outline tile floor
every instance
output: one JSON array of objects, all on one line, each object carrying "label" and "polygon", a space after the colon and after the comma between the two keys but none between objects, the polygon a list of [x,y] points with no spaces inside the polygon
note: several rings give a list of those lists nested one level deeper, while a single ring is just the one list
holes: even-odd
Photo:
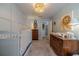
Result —
[{"label": "tile floor", "polygon": [[31,50],[29,54],[29,56],[56,56],[56,55],[52,49],[51,49],[50,45],[49,40],[33,40],[32,42],[32,46]]}]

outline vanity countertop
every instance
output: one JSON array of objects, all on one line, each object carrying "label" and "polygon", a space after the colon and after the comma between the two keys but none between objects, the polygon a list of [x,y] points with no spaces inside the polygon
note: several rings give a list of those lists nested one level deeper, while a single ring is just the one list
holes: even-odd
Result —
[{"label": "vanity countertop", "polygon": [[51,33],[51,35],[54,35],[61,39],[66,40],[79,40],[75,38],[74,37],[72,38],[66,38],[60,35],[62,34],[58,33]]}]

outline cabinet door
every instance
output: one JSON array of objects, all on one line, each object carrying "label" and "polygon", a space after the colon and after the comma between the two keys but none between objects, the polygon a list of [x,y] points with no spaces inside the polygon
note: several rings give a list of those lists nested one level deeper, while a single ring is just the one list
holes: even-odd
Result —
[{"label": "cabinet door", "polygon": [[32,30],[32,39],[34,40],[38,40],[38,30]]},{"label": "cabinet door", "polygon": [[68,49],[67,50],[66,52],[72,53],[77,51],[77,40],[65,40],[64,43],[63,49],[64,48]]}]

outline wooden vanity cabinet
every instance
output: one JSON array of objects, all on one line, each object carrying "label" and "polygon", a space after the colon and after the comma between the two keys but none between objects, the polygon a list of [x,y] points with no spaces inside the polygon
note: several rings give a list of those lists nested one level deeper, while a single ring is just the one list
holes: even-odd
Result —
[{"label": "wooden vanity cabinet", "polygon": [[50,34],[50,45],[54,51],[57,55],[62,56],[69,54],[67,53],[74,54],[74,52],[79,52],[78,48],[79,50],[78,45],[79,40],[68,39],[64,39],[52,34]]},{"label": "wooden vanity cabinet", "polygon": [[55,37],[57,36],[51,35],[50,36],[50,45],[53,49],[57,55],[62,55],[63,42],[63,40],[60,40],[62,39]]},{"label": "wooden vanity cabinet", "polygon": [[38,40],[38,29],[32,29],[32,40]]}]

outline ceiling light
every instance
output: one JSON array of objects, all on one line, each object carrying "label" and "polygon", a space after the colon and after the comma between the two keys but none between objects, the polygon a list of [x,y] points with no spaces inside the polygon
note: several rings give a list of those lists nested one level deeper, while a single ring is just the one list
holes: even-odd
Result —
[{"label": "ceiling light", "polygon": [[35,11],[41,13],[39,12],[43,12],[45,8],[45,4],[43,3],[37,3],[33,4],[33,7]]}]

